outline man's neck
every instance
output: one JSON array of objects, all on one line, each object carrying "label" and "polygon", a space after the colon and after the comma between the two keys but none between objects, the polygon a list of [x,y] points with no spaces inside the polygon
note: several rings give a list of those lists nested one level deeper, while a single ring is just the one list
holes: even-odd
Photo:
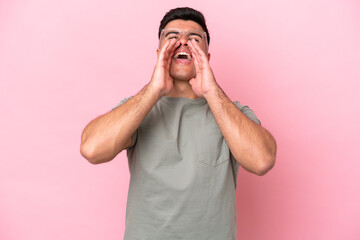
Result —
[{"label": "man's neck", "polygon": [[191,86],[189,83],[189,81],[178,80],[174,80],[174,87],[171,92],[166,96],[171,97],[183,97],[192,99],[196,99],[199,98],[193,91]]}]

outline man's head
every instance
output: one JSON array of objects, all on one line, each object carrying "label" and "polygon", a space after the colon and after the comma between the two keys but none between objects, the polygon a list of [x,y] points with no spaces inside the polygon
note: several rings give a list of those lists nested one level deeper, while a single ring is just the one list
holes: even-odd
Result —
[{"label": "man's head", "polygon": [[160,23],[158,34],[159,40],[161,35],[161,31],[165,28],[167,24],[171,21],[179,19],[184,20],[190,20],[195,22],[199,24],[200,25],[207,36],[207,41],[209,45],[210,41],[210,36],[207,28],[205,19],[202,13],[194,9],[187,7],[181,7],[183,8],[178,8],[172,9],[168,12],[167,12],[163,18]]},{"label": "man's head", "polygon": [[204,52],[210,57],[208,50],[208,45],[210,38],[206,25],[204,16],[198,11],[191,8],[186,7],[184,8],[178,8],[170,10],[161,21],[159,29],[159,45],[158,54],[165,42],[175,37],[181,44],[175,51],[170,68],[170,74],[174,79],[179,80],[187,81],[196,76],[195,67],[192,59],[191,52],[188,46],[188,41],[194,39]]}]

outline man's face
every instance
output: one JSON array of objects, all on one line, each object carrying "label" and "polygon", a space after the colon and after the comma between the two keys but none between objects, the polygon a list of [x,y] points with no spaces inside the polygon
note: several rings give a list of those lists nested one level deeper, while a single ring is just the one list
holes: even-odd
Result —
[{"label": "man's face", "polygon": [[[159,45],[159,49],[157,49],[157,53],[159,54],[161,48],[168,39],[172,37],[176,33],[176,29],[183,33],[178,40],[182,44],[175,50],[170,67],[170,76],[177,80],[188,81],[196,76],[194,61],[192,58],[192,54],[188,46],[188,41],[194,37],[201,48],[208,56],[208,60],[211,54],[207,53],[208,49],[206,35],[198,36],[204,32],[203,28],[197,23],[193,21],[189,20],[183,20],[177,19],[170,22],[165,26],[164,31],[161,35]],[[200,37],[203,39],[199,41]],[[200,34],[196,34],[198,31]]]}]

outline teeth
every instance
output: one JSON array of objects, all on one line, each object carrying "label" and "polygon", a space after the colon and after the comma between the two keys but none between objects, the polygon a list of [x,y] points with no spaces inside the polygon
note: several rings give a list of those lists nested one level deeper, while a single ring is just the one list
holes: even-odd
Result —
[{"label": "teeth", "polygon": [[191,54],[189,54],[185,52],[178,52],[177,55],[176,53],[174,57],[175,59],[179,57],[179,55],[186,55],[189,61],[190,60],[192,59],[190,55]]}]

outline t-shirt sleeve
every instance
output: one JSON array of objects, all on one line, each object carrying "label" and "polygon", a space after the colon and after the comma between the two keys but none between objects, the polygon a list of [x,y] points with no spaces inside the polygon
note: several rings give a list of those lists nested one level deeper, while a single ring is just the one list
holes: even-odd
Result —
[{"label": "t-shirt sleeve", "polygon": [[[234,101],[235,106],[250,119],[256,123],[260,125],[261,125],[261,123],[252,109],[251,109],[247,106],[241,105],[238,101]],[[240,165],[238,162],[231,153],[230,155],[231,157],[231,163],[233,168],[234,174],[234,178],[235,186],[236,188],[236,184],[238,172]]]},{"label": "t-shirt sleeve", "polygon": [[122,100],[121,100],[119,104],[115,106],[112,110],[114,110],[129,100],[134,96],[129,96],[131,97],[125,98]]},{"label": "t-shirt sleeve", "polygon": [[[130,146],[128,147],[133,147],[135,145],[137,138],[137,131],[138,133],[137,129],[132,135],[132,142]],[[125,98],[122,100],[120,102],[117,106],[112,109],[113,110],[114,110],[129,100],[134,96],[129,96],[131,97]]]},{"label": "t-shirt sleeve", "polygon": [[234,103],[236,107],[250,119],[256,123],[260,125],[261,125],[261,122],[260,121],[255,114],[253,110],[252,110],[247,106],[242,105],[237,101],[232,102]]}]

